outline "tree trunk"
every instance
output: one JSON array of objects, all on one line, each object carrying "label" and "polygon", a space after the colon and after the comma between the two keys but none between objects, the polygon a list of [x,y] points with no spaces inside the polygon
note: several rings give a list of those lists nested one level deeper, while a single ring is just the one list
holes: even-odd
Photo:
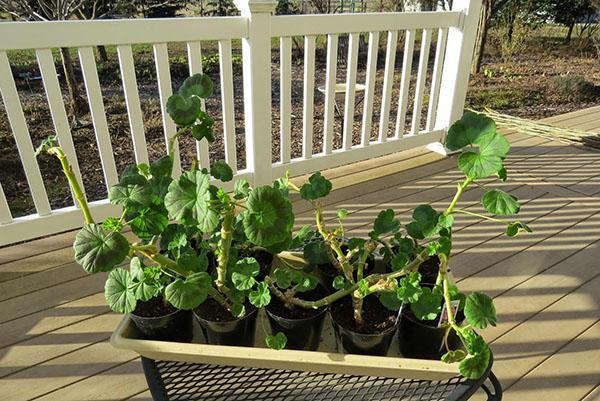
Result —
[{"label": "tree trunk", "polygon": [[101,62],[108,62],[108,57],[105,46],[101,45],[98,45],[97,48],[99,58]]},{"label": "tree trunk", "polygon": [[571,41],[572,35],[574,29],[575,23],[573,22],[574,23],[570,23],[569,27],[568,25],[568,30],[567,35],[565,39],[565,42],[568,43]]},{"label": "tree trunk", "polygon": [[475,74],[479,73],[481,69],[481,65],[483,57],[485,50],[485,48],[489,26],[491,10],[491,0],[484,0],[484,3],[482,7],[480,17],[476,41],[475,47],[475,51],[473,60],[471,68],[471,73]]},{"label": "tree trunk", "polygon": [[73,62],[68,48],[60,48],[61,55],[66,84],[69,96],[69,110],[74,122],[82,115],[85,109],[85,105],[75,74],[73,66]]}]

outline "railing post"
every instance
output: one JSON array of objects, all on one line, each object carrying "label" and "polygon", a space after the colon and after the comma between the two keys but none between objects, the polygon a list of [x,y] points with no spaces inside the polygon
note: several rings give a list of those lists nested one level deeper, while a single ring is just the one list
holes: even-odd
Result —
[{"label": "railing post", "polygon": [[[449,28],[448,36],[442,75],[436,121],[434,129],[441,129],[446,130],[462,116],[469,82],[471,64],[477,32],[478,21],[483,0],[454,0],[452,10],[463,12],[462,26]],[[430,150],[446,154],[444,147],[439,143],[429,145]]]},{"label": "railing post", "polygon": [[242,39],[243,75],[246,153],[246,161],[247,167],[253,174],[255,186],[269,183],[273,180],[272,165],[271,94],[271,16],[277,6],[277,1],[271,0],[234,0],[243,17],[248,19],[248,36]]}]

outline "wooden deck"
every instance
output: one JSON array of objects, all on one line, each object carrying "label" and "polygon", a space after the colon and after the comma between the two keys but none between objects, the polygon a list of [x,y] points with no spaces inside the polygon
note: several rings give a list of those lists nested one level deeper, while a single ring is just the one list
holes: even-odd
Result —
[{"label": "wooden deck", "polygon": [[[542,395],[545,401],[600,400],[600,153],[539,138],[509,133],[512,149],[508,160],[509,182],[493,184],[515,193],[522,201],[522,219],[529,222],[535,233],[513,239],[502,236],[500,228],[471,218],[460,220],[455,239],[454,273],[465,291],[483,290],[494,296],[498,313],[498,326],[484,332],[495,353],[494,370],[505,388],[505,400],[538,400]],[[10,401],[38,399],[45,400],[150,400],[137,355],[112,348],[106,341],[122,316],[111,313],[105,305],[102,292],[105,275],[88,276],[73,260],[72,232],[0,250],[0,399]],[[455,158],[446,158],[419,149],[328,171],[336,189],[328,199],[329,209],[343,207],[349,210],[348,223],[354,235],[367,232],[372,219],[381,208],[393,208],[408,218],[406,211],[421,203],[431,202],[441,207],[453,195],[458,177]],[[600,106],[545,120],[558,125],[600,132]],[[299,202],[295,204],[298,225],[308,222],[311,216],[306,204]],[[464,197],[462,208],[474,208],[480,192],[471,189]]]}]

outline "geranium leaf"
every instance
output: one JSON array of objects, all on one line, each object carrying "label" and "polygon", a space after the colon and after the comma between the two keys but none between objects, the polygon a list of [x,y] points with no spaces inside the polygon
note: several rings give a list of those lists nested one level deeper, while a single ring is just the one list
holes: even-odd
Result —
[{"label": "geranium leaf", "polygon": [[505,216],[510,216],[518,213],[520,209],[520,205],[517,198],[501,190],[493,189],[484,193],[482,197],[481,202],[485,209],[491,214]]},{"label": "geranium leaf", "polygon": [[489,364],[490,358],[490,351],[488,346],[483,342],[485,346],[480,350],[477,353],[471,354],[466,358],[461,361],[459,365],[459,370],[462,375],[467,378],[472,379],[477,379],[481,377],[485,372]]},{"label": "geranium leaf", "polygon": [[429,287],[422,287],[422,292],[417,302],[411,303],[411,310],[419,320],[434,320],[441,311],[442,293],[434,288],[433,292]]},{"label": "geranium leaf", "polygon": [[311,264],[325,264],[330,262],[328,254],[328,249],[326,244],[322,241],[314,241],[305,245],[303,251],[303,256],[306,261]]},{"label": "geranium leaf", "polygon": [[151,189],[146,185],[122,185],[118,184],[111,187],[108,192],[108,198],[111,203],[116,205],[120,205],[126,208],[135,209],[149,205],[152,199],[151,196]]},{"label": "geranium leaf", "polygon": [[403,303],[399,300],[394,291],[382,291],[379,295],[379,299],[383,306],[390,310],[394,311],[398,311]]},{"label": "geranium leaf", "polygon": [[193,97],[185,98],[178,94],[174,94],[169,97],[167,101],[166,108],[168,114],[177,125],[186,127],[192,125],[196,120],[201,110],[201,102],[199,98],[194,96]]},{"label": "geranium leaf", "polygon": [[496,312],[491,298],[485,294],[477,292],[467,295],[464,311],[465,316],[468,322],[474,327],[480,329],[485,329],[488,325],[495,326],[496,324]]},{"label": "geranium leaf", "polygon": [[198,142],[205,138],[209,143],[213,143],[215,140],[213,132],[214,119],[207,115],[204,111],[200,111],[200,112],[195,123],[192,127],[191,134]]},{"label": "geranium leaf", "polygon": [[118,268],[111,271],[105,284],[105,298],[108,305],[113,311],[120,313],[130,313],[134,311],[136,306],[136,298],[132,286],[132,281],[129,273],[126,269]]},{"label": "geranium leaf", "polygon": [[324,177],[322,176],[320,172],[316,172],[309,178],[309,182],[304,184],[300,189],[300,195],[302,199],[309,200],[315,200],[319,198],[324,197],[328,195],[332,188],[332,183]]},{"label": "geranium leaf", "polygon": [[256,290],[249,293],[248,298],[251,304],[258,308],[262,308],[267,306],[270,303],[271,297],[267,284],[262,282],[256,286]]},{"label": "geranium leaf", "polygon": [[227,182],[232,180],[233,176],[233,172],[230,166],[225,162],[221,160],[217,161],[211,166],[210,173],[214,178],[222,181],[223,182]]},{"label": "geranium leaf", "polygon": [[285,348],[287,342],[287,338],[284,333],[280,332],[278,332],[274,335],[267,335],[265,339],[266,344],[269,348],[277,350],[280,350]]},{"label": "geranium leaf", "polygon": [[245,179],[237,179],[234,183],[234,198],[237,199],[242,199],[246,198],[249,194],[250,190],[250,187],[249,182]]},{"label": "geranium leaf", "polygon": [[149,239],[156,235],[161,234],[168,224],[168,218],[165,211],[159,211],[152,208],[144,208],[135,213],[136,217],[130,220],[129,224],[134,234],[141,239]]},{"label": "geranium leaf", "polygon": [[446,363],[453,363],[462,361],[466,356],[467,355],[464,350],[459,349],[457,350],[449,351],[441,357],[441,360]]},{"label": "geranium leaf", "polygon": [[334,278],[332,285],[335,290],[341,290],[347,288],[349,284],[343,275],[339,275]]},{"label": "geranium leaf", "polygon": [[370,289],[369,282],[365,279],[361,279],[363,280],[358,281],[358,287],[356,291],[361,298],[363,298],[370,294]]},{"label": "geranium leaf", "polygon": [[419,239],[425,239],[431,237],[437,232],[438,214],[430,205],[425,204],[417,207],[413,213],[413,222],[406,225],[407,232],[412,238]]},{"label": "geranium leaf", "polygon": [[394,210],[390,209],[386,209],[379,212],[379,213],[374,222],[373,231],[375,235],[380,236],[385,234],[392,233],[398,231],[401,225],[399,220],[395,218],[395,214]]},{"label": "geranium leaf", "polygon": [[168,192],[164,201],[165,206],[168,211],[171,218],[177,220],[184,220],[195,222],[199,227],[202,232],[211,232],[219,225],[219,215],[210,207],[212,196],[210,189],[209,176],[200,171],[192,171],[183,174],[178,180],[174,180],[169,186]]},{"label": "geranium leaf", "polygon": [[296,291],[301,292],[311,291],[312,290],[316,288],[319,282],[318,278],[314,276],[310,275],[305,275],[301,277],[301,279],[297,281]]},{"label": "geranium leaf", "polygon": [[171,158],[169,155],[165,155],[150,164],[150,172],[153,177],[170,177],[171,175],[172,167],[173,163]]},{"label": "geranium leaf", "polygon": [[446,137],[446,147],[452,151],[461,149],[467,146],[480,143],[485,137],[490,136],[496,133],[496,124],[492,119],[482,114],[470,112],[465,112],[462,118],[451,126]]},{"label": "geranium leaf", "polygon": [[411,272],[410,275],[406,276],[399,281],[399,285],[396,290],[396,296],[398,300],[404,303],[414,303],[419,301],[419,299],[423,293],[423,289],[421,287],[419,282],[421,277],[418,272]]},{"label": "geranium leaf", "polygon": [[516,221],[509,224],[508,225],[506,230],[506,234],[511,237],[512,237],[516,236],[519,232],[523,231],[525,232],[532,233],[532,232],[531,228],[524,223],[523,223],[519,221]]},{"label": "geranium leaf", "polygon": [[274,279],[275,277],[276,285],[281,289],[285,289],[289,288],[292,284],[292,275],[290,271],[286,269],[278,268],[273,273]]},{"label": "geranium leaf", "polygon": [[167,286],[165,290],[165,297],[168,302],[178,309],[187,310],[193,309],[202,303],[207,297],[209,289],[211,285],[211,277],[205,272],[197,272],[199,273],[194,273],[184,279],[178,278]]},{"label": "geranium leaf", "polygon": [[203,272],[207,270],[208,264],[208,258],[205,253],[197,254],[192,250],[185,252],[178,257],[176,261],[178,266],[183,269],[187,271],[194,272]]},{"label": "geranium leaf", "polygon": [[232,274],[231,278],[234,285],[237,290],[241,291],[245,291],[249,290],[256,284],[256,280],[253,278],[258,275],[260,271],[260,267],[256,259],[252,258],[244,258],[237,261],[235,265],[231,269]]},{"label": "geranium leaf", "polygon": [[127,166],[122,174],[120,179],[119,184],[123,186],[130,185],[145,185],[147,182],[147,178],[140,174],[137,165],[132,164]]},{"label": "geranium leaf", "polygon": [[234,317],[241,317],[245,315],[245,307],[243,304],[239,303],[236,303],[232,305],[232,307],[231,312]]},{"label": "geranium leaf", "polygon": [[129,251],[129,242],[123,235],[118,232],[110,231],[105,231],[101,225],[95,224],[87,224],[77,233],[74,243],[75,257],[75,261],[81,265],[88,273],[95,273],[109,271],[124,260]]},{"label": "geranium leaf", "polygon": [[185,79],[182,85],[179,90],[179,95],[185,98],[188,98],[194,96],[205,99],[211,96],[213,92],[213,83],[208,75],[200,74],[195,74]]},{"label": "geranium leaf", "polygon": [[291,236],[291,231],[293,226],[294,218],[290,201],[278,190],[272,187],[266,186],[253,189],[247,199],[246,206],[247,210],[244,216],[243,224],[245,233],[249,241],[258,246],[268,247],[282,241]]}]

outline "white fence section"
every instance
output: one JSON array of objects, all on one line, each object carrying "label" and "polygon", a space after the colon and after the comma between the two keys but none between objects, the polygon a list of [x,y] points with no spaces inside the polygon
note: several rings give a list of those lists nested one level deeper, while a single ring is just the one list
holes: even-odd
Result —
[{"label": "white fence section", "polygon": [[[77,48],[105,182],[107,188],[119,181],[93,49],[97,45],[116,45],[134,153],[137,162],[148,162],[148,154],[132,49],[133,44],[152,44],[162,112],[165,140],[175,133],[176,128],[165,112],[165,104],[172,91],[167,43],[186,42],[190,74],[202,72],[201,43],[218,40],[224,149],[227,162],[233,167],[237,178],[242,177],[257,185],[268,183],[288,170],[297,175],[396,152],[441,141],[450,124],[462,115],[481,0],[455,0],[452,11],[364,14],[272,16],[276,3],[272,1],[235,0],[242,16],[229,17],[63,22],[0,23],[0,92],[37,214],[13,218],[3,190],[0,185],[0,246],[79,227],[83,221],[76,206],[52,210],[36,158],[33,145],[6,52],[34,48],[55,131],[77,174],[80,170],[51,50],[62,47]],[[300,157],[292,158],[292,46],[299,36],[304,38],[304,75],[302,123],[302,151]],[[237,170],[232,61],[232,41],[242,40],[245,147],[246,168]],[[314,129],[315,57],[316,37],[326,35],[325,99],[322,152],[314,154],[315,133]],[[338,50],[342,35],[347,35],[346,79],[341,147],[334,149],[335,94]],[[279,42],[280,155],[277,162],[271,163],[273,151],[271,59],[273,38]],[[374,99],[380,38],[387,39],[380,110],[375,109]],[[365,82],[357,82],[357,63],[360,35],[368,36],[368,44]],[[105,200],[91,202],[92,213],[98,220],[118,211]],[[197,158],[203,167],[210,163],[207,144],[197,145]],[[405,38],[401,68],[395,68],[398,36]],[[355,86],[364,83],[364,102],[355,109]],[[408,131],[404,129],[409,103],[409,90],[413,92],[412,122]],[[355,112],[362,112],[358,143],[353,142],[355,127]],[[374,112],[379,110],[378,134],[374,140],[371,134]],[[428,74],[430,49],[433,37],[436,43],[432,71]],[[416,78],[412,69],[414,48],[420,49]],[[399,97],[392,102],[393,82],[400,82]],[[182,172],[179,154],[176,148],[175,174]],[[393,135],[388,136],[392,111],[396,121]],[[427,116],[423,125],[421,115],[425,103],[427,107]]]}]

